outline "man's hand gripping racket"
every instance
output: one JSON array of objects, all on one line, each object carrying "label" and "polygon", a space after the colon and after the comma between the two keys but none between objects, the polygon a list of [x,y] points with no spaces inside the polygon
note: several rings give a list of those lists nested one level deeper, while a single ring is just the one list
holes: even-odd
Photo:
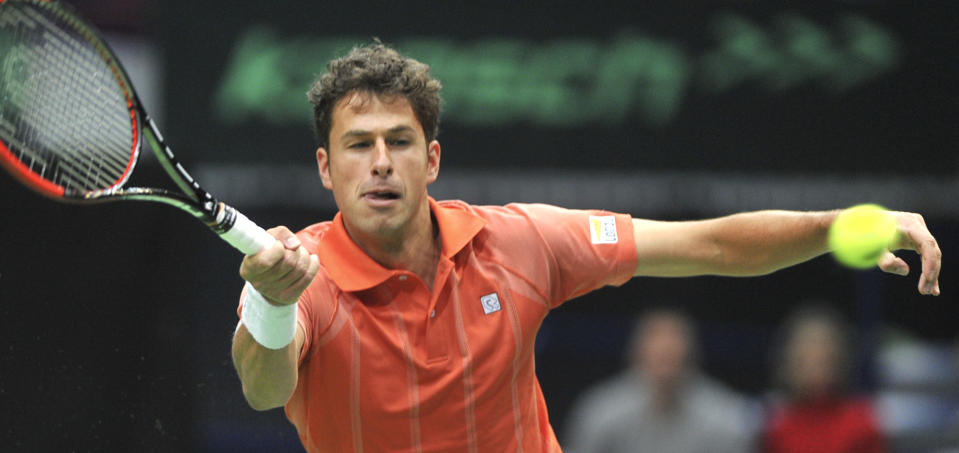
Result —
[{"label": "man's hand gripping racket", "polygon": [[267,300],[275,305],[289,305],[297,302],[302,292],[309,286],[319,269],[319,260],[317,256],[309,253],[301,244],[299,239],[287,227],[279,226],[267,231],[278,240],[254,256],[246,256],[241,264],[240,271],[241,277],[255,287]]}]

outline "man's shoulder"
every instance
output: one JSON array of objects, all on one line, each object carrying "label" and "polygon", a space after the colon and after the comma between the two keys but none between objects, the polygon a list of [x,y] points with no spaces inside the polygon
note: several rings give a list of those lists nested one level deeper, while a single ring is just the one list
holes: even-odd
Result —
[{"label": "man's shoulder", "polygon": [[449,199],[447,200],[437,200],[436,204],[444,208],[449,209],[454,209],[471,212],[476,206],[473,205],[462,200],[454,199]]},{"label": "man's shoulder", "polygon": [[567,209],[551,205],[539,203],[511,203],[503,205],[476,205],[460,200],[443,200],[436,203],[444,209],[458,210],[469,213],[489,221],[513,222],[517,221],[525,222],[555,215],[559,215],[565,212],[570,212]]},{"label": "man's shoulder", "polygon": [[459,199],[448,199],[446,200],[437,200],[436,205],[443,210],[458,211],[466,213],[483,218],[488,220],[489,215],[504,208],[500,206],[475,205]]}]

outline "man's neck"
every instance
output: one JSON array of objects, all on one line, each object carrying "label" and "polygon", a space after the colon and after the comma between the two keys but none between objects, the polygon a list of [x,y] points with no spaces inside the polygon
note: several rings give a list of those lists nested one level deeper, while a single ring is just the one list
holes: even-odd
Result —
[{"label": "man's neck", "polygon": [[432,290],[439,258],[441,254],[441,245],[439,229],[433,220],[431,210],[427,208],[419,215],[401,233],[384,237],[355,235],[351,234],[352,238],[363,251],[374,260],[388,269],[404,269],[416,273],[432,292]]}]

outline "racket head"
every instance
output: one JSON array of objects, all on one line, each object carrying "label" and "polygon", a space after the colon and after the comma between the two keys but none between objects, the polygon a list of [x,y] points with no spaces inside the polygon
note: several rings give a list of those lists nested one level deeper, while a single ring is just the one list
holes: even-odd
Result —
[{"label": "racket head", "polygon": [[92,200],[96,194],[108,193],[120,187],[128,180],[139,157],[141,137],[141,108],[127,76],[113,53],[94,28],[82,19],[70,7],[55,1],[31,0],[0,0],[0,165],[30,188],[46,196],[67,201]]}]

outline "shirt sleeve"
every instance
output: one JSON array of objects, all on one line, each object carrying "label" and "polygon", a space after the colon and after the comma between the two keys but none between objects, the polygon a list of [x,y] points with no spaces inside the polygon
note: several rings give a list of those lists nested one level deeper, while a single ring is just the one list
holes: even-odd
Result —
[{"label": "shirt sleeve", "polygon": [[[550,305],[554,308],[566,301],[607,285],[622,285],[634,275],[637,260],[633,235],[632,219],[630,215],[597,210],[571,210],[543,204],[510,204],[507,208],[523,215],[532,227],[525,230],[530,236],[523,239],[539,243],[541,253],[545,254],[546,274],[541,276],[548,282],[545,289],[550,298]],[[527,250],[531,250],[531,243],[527,242]]]}]

